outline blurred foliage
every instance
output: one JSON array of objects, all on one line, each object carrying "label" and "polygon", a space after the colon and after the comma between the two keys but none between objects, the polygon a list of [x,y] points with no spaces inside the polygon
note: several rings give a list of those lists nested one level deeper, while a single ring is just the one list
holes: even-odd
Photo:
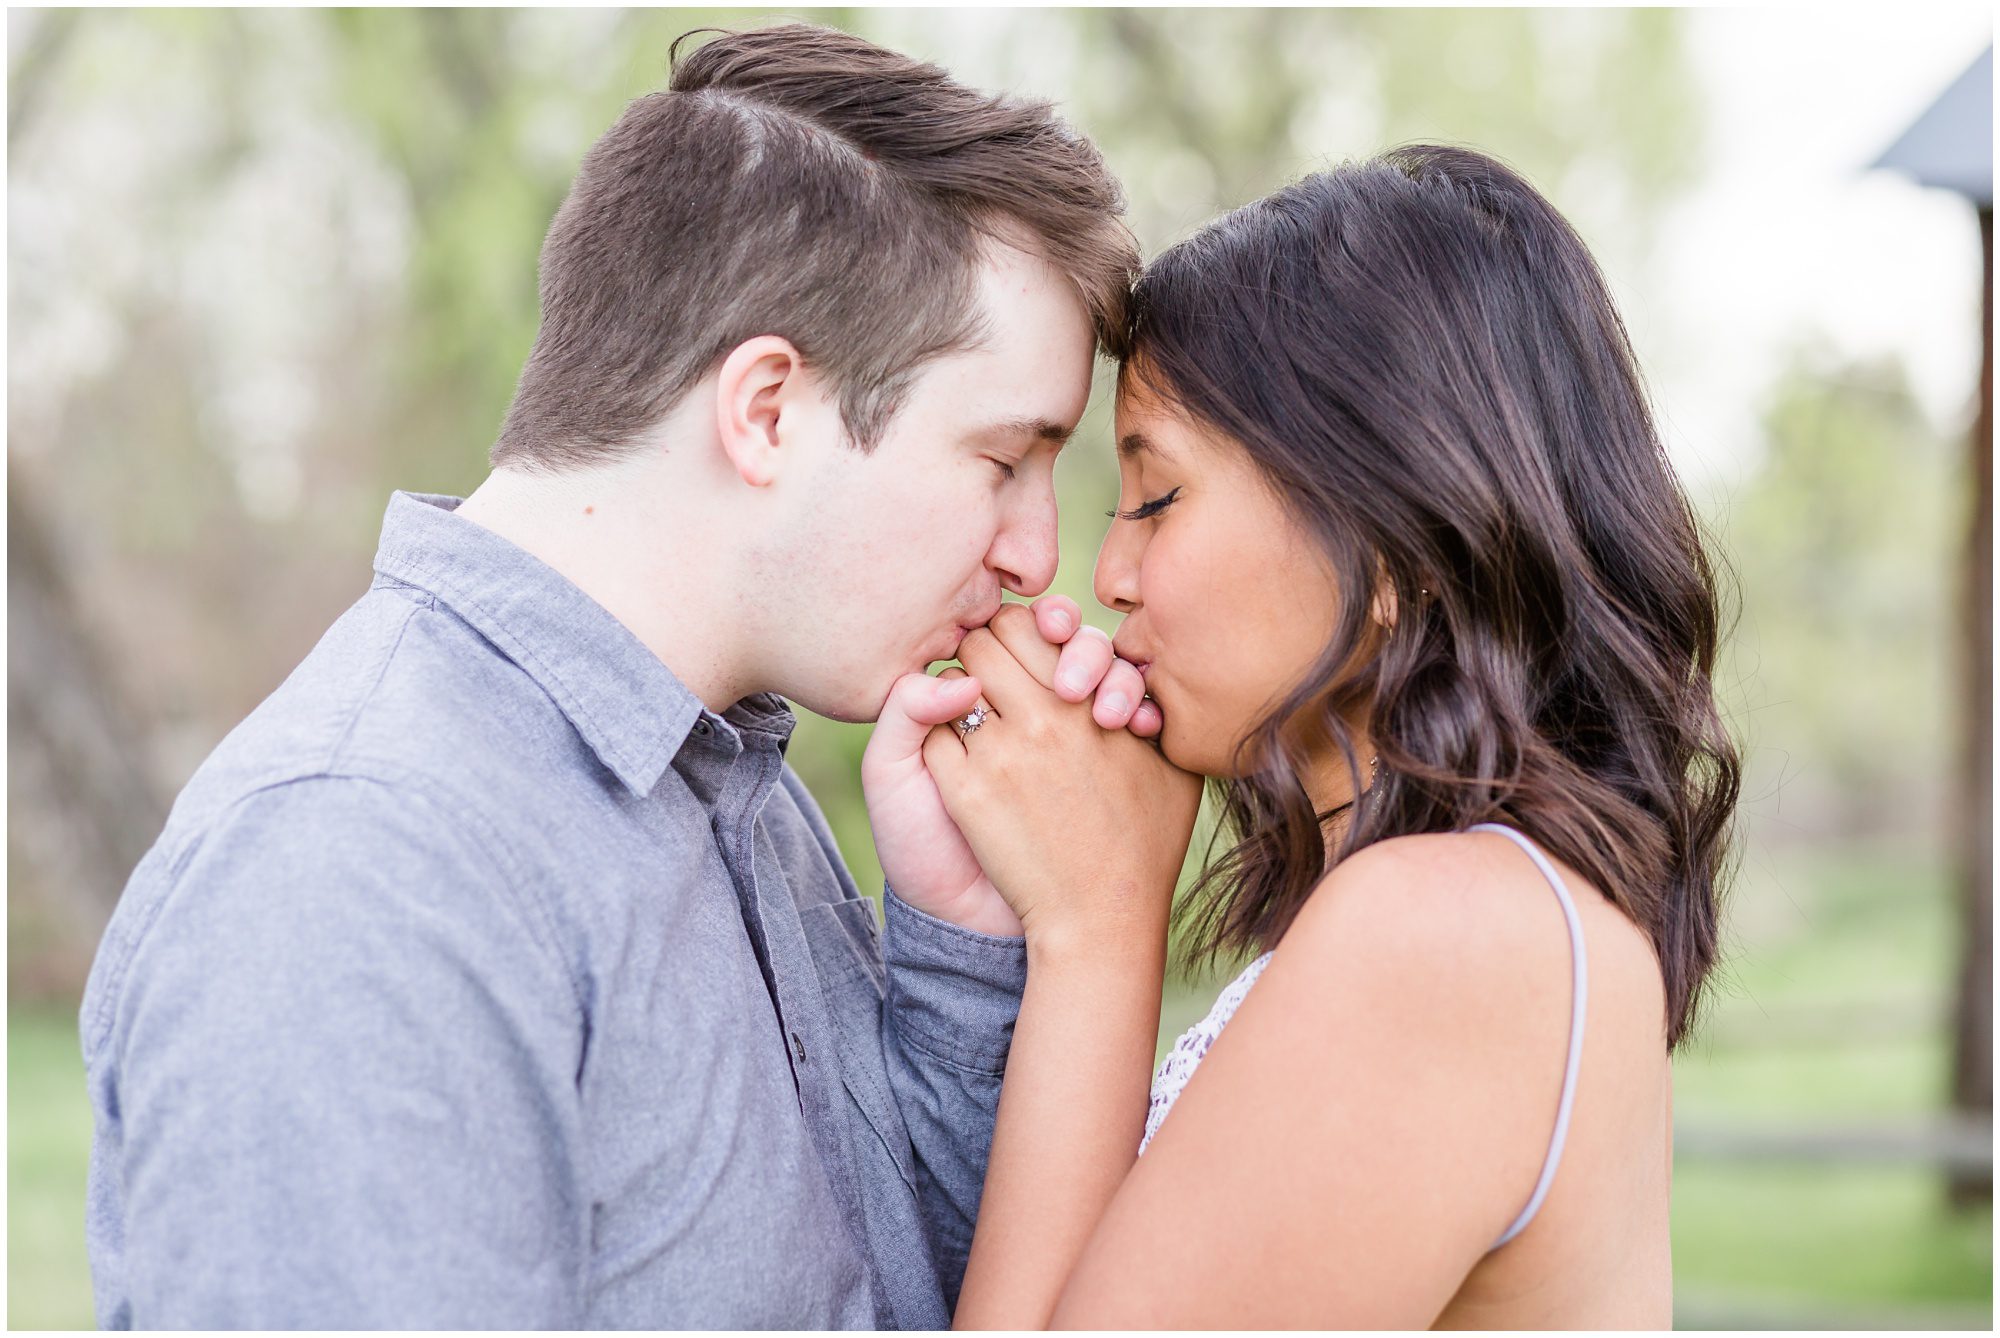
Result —
[{"label": "blurred foliage", "polygon": [[91,1122],[73,1010],[55,1005],[18,1003],[9,1008],[7,1042],[8,1231],[7,1235],[8,1321],[9,1329],[86,1329],[94,1327],[91,1285],[84,1246],[85,1194]]},{"label": "blurred foliage", "polygon": [[[580,154],[630,98],[662,86],[671,41],[685,30],[776,18],[756,10],[360,10],[153,11],[20,16],[38,113],[17,127],[16,183],[97,216],[96,227],[29,256],[17,328],[62,327],[92,295],[124,346],[86,371],[41,367],[12,425],[11,471],[76,537],[78,584],[103,593],[86,614],[123,664],[147,664],[126,684],[142,717],[158,723],[150,766],[170,794],[216,739],[279,680],[361,585],[388,489],[462,493],[473,488],[536,328],[535,255]],[[1129,185],[1134,228],[1147,251],[1309,169],[1416,136],[1475,142],[1529,170],[1628,271],[1642,264],[1650,219],[1691,172],[1698,143],[1674,15],[1661,11],[1108,10],[986,12],[815,10],[810,15],[943,62],[968,81],[1056,98]],[[1116,486],[1103,384],[1061,470],[1063,564],[1055,584],[1106,626],[1088,572]],[[823,802],[864,889],[878,880],[855,776],[866,728],[805,720],[792,759]],[[106,153],[83,127],[127,136],[146,163],[135,179],[68,175],[76,152]],[[104,227],[136,212],[147,226],[146,257],[92,267],[91,244],[131,248],[130,230]]]},{"label": "blurred foliage", "polygon": [[1898,366],[1840,366],[1823,350],[1802,348],[1770,396],[1763,467],[1716,510],[1741,597],[1742,619],[1722,673],[1725,690],[1743,692],[1741,728],[1752,755],[1750,813],[1795,836],[1915,833],[1934,836],[1944,813],[1951,686],[1945,657],[1957,556],[1968,519],[1963,443],[1939,434],[1922,415]]}]

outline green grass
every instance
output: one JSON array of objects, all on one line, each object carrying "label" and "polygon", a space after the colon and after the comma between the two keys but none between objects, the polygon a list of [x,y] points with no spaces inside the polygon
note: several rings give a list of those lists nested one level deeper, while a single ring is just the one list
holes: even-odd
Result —
[{"label": "green grass", "polygon": [[1942,1209],[1938,1178],[1921,1172],[1870,1168],[1687,1166],[1676,1167],[1673,1240],[1676,1283],[1681,1291],[1797,1297],[1817,1304],[1990,1303],[1991,1212],[1954,1215]]},{"label": "green grass", "polygon": [[[1956,952],[1949,889],[1934,862],[1912,852],[1850,850],[1777,854],[1751,862],[1731,908],[1731,949],[1704,1030],[1675,1064],[1678,1121],[1806,1127],[1922,1118],[1942,1111],[1948,1055],[1940,1023]],[[1947,1212],[1938,1174],[1920,1169],[1724,1165],[1684,1156],[1676,1160],[1673,1237],[1678,1311],[1682,1323],[1755,1327],[1760,1319],[1814,1328],[1906,1320],[1911,1327],[1986,1324],[1991,1308],[1992,1211]],[[90,1328],[94,1316],[81,1232],[90,1122],[70,1007],[15,1005],[9,1016],[9,1325],[18,1328]],[[1163,1003],[1161,1050],[1202,1015],[1232,972],[1172,984]]]},{"label": "green grass", "polygon": [[[1799,849],[1747,861],[1731,910],[1731,943],[1703,1032],[1676,1062],[1676,1122],[1800,1127],[1917,1122],[1943,1113],[1948,1090],[1949,1046],[1943,1023],[1956,963],[1957,930],[1949,882],[1934,856],[1893,850]],[[1756,1305],[1810,1327],[1907,1321],[1911,1326],[1990,1325],[1992,1289],[1992,1209],[1955,1213],[1944,1207],[1942,1174],[1921,1167],[1749,1166],[1676,1162],[1673,1233],[1677,1292],[1717,1318],[1755,1314]]]},{"label": "green grass", "polygon": [[8,1325],[15,1329],[87,1329],[95,1326],[84,1239],[84,1203],[91,1121],[72,1008],[14,1003],[8,1010]]}]

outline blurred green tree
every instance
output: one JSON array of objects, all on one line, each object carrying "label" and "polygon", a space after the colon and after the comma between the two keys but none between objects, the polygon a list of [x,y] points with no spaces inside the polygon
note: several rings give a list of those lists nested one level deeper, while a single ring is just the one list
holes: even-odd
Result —
[{"label": "blurred green tree", "polygon": [[1948,578],[1964,517],[1957,443],[1928,423],[1897,364],[1842,366],[1821,350],[1801,349],[1771,394],[1762,466],[1738,489],[1718,502],[1716,521],[1738,579],[1742,615],[1722,674],[1724,693],[1736,692],[1753,769],[1746,790],[1748,816],[1794,837],[1939,837],[1948,778],[1943,771],[1951,698],[1944,650],[1953,595]]},{"label": "blurred green tree", "polygon": [[[11,71],[15,360],[9,458],[15,489],[63,544],[73,622],[107,667],[102,697],[132,722],[131,766],[163,801],[228,728],[266,694],[364,584],[382,504],[390,488],[462,492],[474,486],[536,328],[535,254],[581,154],[630,98],[663,85],[670,42],[688,28],[772,21],[759,10],[347,10],[40,11],[18,15]],[[1648,221],[1691,173],[1699,144],[1675,14],[1660,11],[1048,10],[993,12],[830,9],[809,16],[938,60],[972,82],[1056,98],[1129,183],[1134,227],[1147,251],[1312,167],[1418,136],[1473,142],[1511,159],[1544,184],[1627,279],[1643,268]],[[1088,573],[1116,487],[1103,385],[1059,472],[1064,562],[1055,585],[1100,620]],[[879,883],[856,776],[866,728],[805,719],[791,757],[821,799],[865,891]],[[17,895],[72,895],[79,878],[16,845]],[[30,702],[47,686],[16,681]]]}]

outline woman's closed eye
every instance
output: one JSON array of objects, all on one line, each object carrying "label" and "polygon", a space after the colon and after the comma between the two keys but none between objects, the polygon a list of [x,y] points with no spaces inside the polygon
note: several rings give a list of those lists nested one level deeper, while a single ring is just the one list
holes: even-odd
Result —
[{"label": "woman's closed eye", "polygon": [[1164,495],[1145,502],[1130,510],[1106,512],[1107,517],[1128,520],[1143,520],[1157,515],[1173,503],[1181,489],[1177,486]]}]

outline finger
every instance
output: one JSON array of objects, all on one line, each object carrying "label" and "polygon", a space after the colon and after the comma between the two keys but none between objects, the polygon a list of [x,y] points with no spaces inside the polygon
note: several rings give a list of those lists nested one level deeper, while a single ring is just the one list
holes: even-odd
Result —
[{"label": "finger", "polygon": [[[1003,717],[1027,710],[1038,700],[1046,702],[1050,691],[1047,681],[1030,672],[1001,641],[995,631],[988,627],[969,631],[959,646],[959,659],[967,670],[980,681],[985,697]],[[1052,677],[1057,649],[1041,642],[1030,626],[1029,636],[1048,658],[1046,673]]]},{"label": "finger", "polygon": [[[965,715],[976,709],[983,708],[992,718],[999,719],[999,712],[984,698],[983,690],[976,694],[973,703],[963,711],[949,718],[945,723],[956,725],[964,719]],[[941,670],[937,676],[939,678],[962,679],[968,677],[967,671],[959,666],[953,665]]]},{"label": "finger", "polygon": [[1097,724],[1104,729],[1123,729],[1130,720],[1144,694],[1144,683],[1136,668],[1127,662],[1120,660],[1115,662],[1098,687],[1092,714]]},{"label": "finger", "polygon": [[916,759],[932,726],[960,717],[972,708],[980,693],[981,683],[960,671],[933,678],[917,671],[904,675],[893,684],[864,754],[864,766],[884,776]]},{"label": "finger", "polygon": [[943,795],[948,788],[958,783],[968,759],[963,739],[955,728],[949,724],[932,727],[921,746],[922,760]]},{"label": "finger", "polygon": [[1061,650],[1053,684],[1056,694],[1065,701],[1080,702],[1089,697],[1112,667],[1115,658],[1110,637],[1099,628],[1084,626]]},{"label": "finger", "polygon": [[1135,710],[1128,727],[1134,735],[1143,738],[1157,737],[1163,729],[1163,715],[1156,703],[1149,698],[1143,700]]},{"label": "finger", "polygon": [[1026,606],[1018,604],[1003,605],[987,625],[987,629],[1026,671],[1033,679],[1044,687],[1052,687],[1060,650],[1045,639],[1038,628],[1037,619]]},{"label": "finger", "polygon": [[1066,643],[1082,624],[1080,611],[1074,600],[1062,595],[1050,595],[1035,601],[1030,605],[1039,631],[1046,642],[1059,645]]}]

